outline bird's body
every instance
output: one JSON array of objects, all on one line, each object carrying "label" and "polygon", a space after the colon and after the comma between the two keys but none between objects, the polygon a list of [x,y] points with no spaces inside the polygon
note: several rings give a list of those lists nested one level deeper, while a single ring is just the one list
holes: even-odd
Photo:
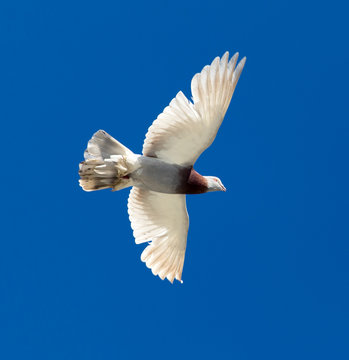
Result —
[{"label": "bird's body", "polygon": [[161,279],[167,278],[171,283],[175,278],[181,281],[189,222],[185,198],[185,194],[197,194],[213,191],[226,191],[218,177],[202,176],[192,168],[200,155],[213,141],[226,112],[245,62],[244,57],[235,69],[238,53],[228,62],[229,53],[225,53],[221,60],[218,56],[210,66],[206,66],[200,74],[196,74],[192,81],[193,104],[180,91],[164,111],[153,123],[149,129],[143,147],[143,155],[137,155],[102,130],[96,132],[89,142],[85,154],[85,161],[80,164],[80,184],[86,192],[108,188],[119,190],[132,186],[128,203],[128,210],[132,227],[137,244],[146,242],[150,244],[143,251],[141,258],[152,271],[154,275],[159,275]]},{"label": "bird's body", "polygon": [[162,193],[173,194],[197,194],[207,192],[207,181],[204,176],[200,175],[191,167],[187,167],[175,164],[171,164],[156,158],[148,157],[139,155],[137,159],[138,166],[137,169],[128,175],[134,186]]}]

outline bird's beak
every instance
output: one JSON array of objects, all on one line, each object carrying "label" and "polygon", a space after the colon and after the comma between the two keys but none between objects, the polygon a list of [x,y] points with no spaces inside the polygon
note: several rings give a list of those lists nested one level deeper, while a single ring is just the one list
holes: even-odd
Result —
[{"label": "bird's beak", "polygon": [[222,191],[226,192],[226,189],[222,184],[221,189],[222,187]]}]

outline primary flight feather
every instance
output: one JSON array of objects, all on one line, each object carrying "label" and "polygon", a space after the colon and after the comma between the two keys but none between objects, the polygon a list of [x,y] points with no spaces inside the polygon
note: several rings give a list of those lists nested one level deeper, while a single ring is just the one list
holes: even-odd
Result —
[{"label": "primary flight feather", "polygon": [[216,57],[213,62],[192,78],[191,87],[193,103],[189,101],[181,91],[178,94],[151,125],[146,136],[143,147],[143,155],[137,155],[101,129],[93,135],[84,154],[85,160],[79,166],[80,184],[85,191],[91,191],[109,188],[119,190],[132,186],[128,202],[128,212],[136,243],[149,243],[140,257],[152,271],[162,279],[166,278],[172,283],[174,279],[181,281],[186,247],[189,219],[186,207],[186,194],[197,194],[212,191],[226,191],[218,177],[202,176],[193,169],[193,165],[203,151],[211,145],[223,120],[246,60],[244,57],[237,65],[238,52],[230,59],[227,51],[222,58]]}]

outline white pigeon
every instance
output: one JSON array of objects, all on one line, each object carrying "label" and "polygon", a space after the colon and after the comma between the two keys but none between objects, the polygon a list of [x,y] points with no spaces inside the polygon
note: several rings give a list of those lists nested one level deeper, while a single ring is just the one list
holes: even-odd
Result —
[{"label": "white pigeon", "polygon": [[227,51],[222,58],[216,57],[210,65],[204,67],[202,71],[193,77],[191,87],[193,103],[188,100],[182,92],[178,94],[151,125],[146,136],[143,147],[143,155],[135,154],[101,129],[93,135],[84,154],[85,161],[81,162],[79,169],[81,187],[86,191],[91,191],[109,188],[115,191],[132,186],[128,201],[128,212],[136,244],[149,243],[142,253],[141,259],[153,273],[163,279],[167,278],[172,284],[175,278],[182,282],[182,273],[185,255],[189,222],[186,206],[186,194],[196,194],[214,191],[225,191],[223,184],[216,176],[202,176],[193,169],[193,165],[203,151],[211,145],[223,120],[245,63],[246,58],[242,59],[236,67],[238,52],[228,62],[229,54]]}]

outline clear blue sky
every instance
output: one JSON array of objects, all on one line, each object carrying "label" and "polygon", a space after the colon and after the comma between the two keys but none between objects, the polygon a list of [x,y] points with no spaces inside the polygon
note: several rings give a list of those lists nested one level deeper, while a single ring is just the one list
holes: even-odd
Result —
[{"label": "clear blue sky", "polygon": [[[349,359],[349,231],[348,227],[349,203],[348,186],[349,122],[348,90],[349,76],[348,7],[344,1],[143,1],[128,2],[108,1],[4,1],[0,4],[1,169],[0,314],[0,359],[26,359],[232,359],[236,360],[275,359]],[[147,128],[180,89],[190,97],[190,80],[197,71],[227,50],[247,56],[247,62],[224,122],[214,144],[197,162],[196,169],[202,174],[220,176],[228,192],[187,197],[190,224],[187,252],[183,275],[184,284],[171,284],[154,276],[139,259],[143,246],[135,246],[126,209],[128,191],[84,193],[78,185],[78,166],[89,138],[97,129],[104,129],[136,152],[140,152]]]}]

